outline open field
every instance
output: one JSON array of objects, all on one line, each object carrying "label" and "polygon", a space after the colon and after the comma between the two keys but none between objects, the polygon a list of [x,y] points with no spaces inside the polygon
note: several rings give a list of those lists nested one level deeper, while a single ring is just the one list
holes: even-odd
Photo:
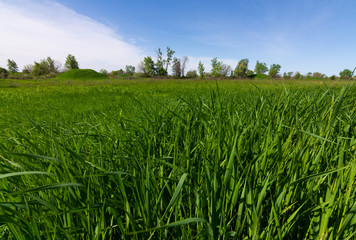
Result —
[{"label": "open field", "polygon": [[337,81],[281,81],[275,80],[253,81],[230,80],[216,81],[184,80],[102,80],[98,81],[20,80],[0,80],[0,238],[10,239],[248,239],[353,239],[356,235],[356,88],[352,83]]}]

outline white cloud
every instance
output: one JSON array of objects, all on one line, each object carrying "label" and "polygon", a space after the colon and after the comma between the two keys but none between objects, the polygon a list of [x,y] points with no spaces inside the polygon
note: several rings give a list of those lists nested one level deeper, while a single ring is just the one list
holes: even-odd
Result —
[{"label": "white cloud", "polygon": [[20,69],[27,64],[31,64],[35,61],[39,61],[49,56],[54,59],[64,64],[66,56],[70,54],[74,55],[78,61],[81,68],[116,70],[122,68],[126,65],[132,65],[136,66],[143,58],[145,54],[137,47],[130,43],[124,41],[113,29],[90,18],[82,15],[56,2],[47,0],[40,1],[26,0],[0,0],[0,67],[6,67],[7,63],[7,59],[13,59],[19,65]]}]

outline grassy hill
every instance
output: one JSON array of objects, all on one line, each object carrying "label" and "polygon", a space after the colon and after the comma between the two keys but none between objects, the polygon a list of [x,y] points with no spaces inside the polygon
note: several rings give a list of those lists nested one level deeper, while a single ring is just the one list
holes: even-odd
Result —
[{"label": "grassy hill", "polygon": [[108,78],[106,75],[99,73],[91,69],[73,69],[63,73],[56,77],[57,79],[70,80],[93,80],[104,79]]}]

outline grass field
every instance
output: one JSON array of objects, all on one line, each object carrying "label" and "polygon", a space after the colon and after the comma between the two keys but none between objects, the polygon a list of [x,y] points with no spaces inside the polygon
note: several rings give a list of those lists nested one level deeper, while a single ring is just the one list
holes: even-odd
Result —
[{"label": "grass field", "polygon": [[52,80],[0,80],[0,239],[294,239],[352,239],[356,237],[356,88],[352,83],[327,81],[264,81],[134,80],[66,81]]}]

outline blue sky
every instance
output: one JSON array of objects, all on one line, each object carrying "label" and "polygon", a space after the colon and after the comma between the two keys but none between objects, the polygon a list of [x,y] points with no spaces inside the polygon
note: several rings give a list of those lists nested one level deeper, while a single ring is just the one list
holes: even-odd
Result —
[{"label": "blue sky", "polygon": [[136,66],[147,54],[155,58],[155,50],[159,47],[164,49],[168,46],[175,50],[177,57],[189,56],[188,69],[196,69],[199,61],[203,62],[208,71],[210,68],[210,60],[215,57],[234,68],[240,59],[247,57],[250,61],[249,68],[253,70],[257,60],[270,64],[277,63],[282,66],[281,72],[299,71],[303,74],[310,72],[321,72],[329,75],[336,74],[346,68],[353,69],[356,65],[355,49],[356,1],[349,0],[319,1],[315,0],[225,1],[199,1],[195,0],[167,1],[156,0],[146,1],[132,0],[128,1],[40,0],[0,0],[0,31],[5,38],[0,38],[0,66],[5,67],[8,58],[13,59],[21,65],[29,64],[49,56],[53,57],[63,64],[68,53],[76,56],[82,68],[104,69],[112,70],[123,68],[127,64]]}]

